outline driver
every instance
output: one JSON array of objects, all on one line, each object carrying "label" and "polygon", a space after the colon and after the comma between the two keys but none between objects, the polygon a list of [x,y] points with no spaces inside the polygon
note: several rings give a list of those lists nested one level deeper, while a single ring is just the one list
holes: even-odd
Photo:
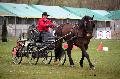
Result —
[{"label": "driver", "polygon": [[42,18],[38,20],[37,30],[40,32],[40,36],[42,37],[42,41],[47,41],[48,39],[48,37],[52,37],[53,35],[54,34],[50,33],[49,28],[54,28],[56,26],[51,22],[52,21],[46,18],[50,15],[47,14],[47,12],[43,12],[42,17]]}]

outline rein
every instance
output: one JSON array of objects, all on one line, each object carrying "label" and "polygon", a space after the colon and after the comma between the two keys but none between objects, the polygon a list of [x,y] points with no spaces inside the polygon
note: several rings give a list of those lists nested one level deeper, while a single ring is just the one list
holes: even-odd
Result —
[{"label": "rein", "polygon": [[[67,33],[69,34],[64,35],[64,36],[59,38],[59,39],[53,42],[52,42],[46,46],[45,46],[39,50],[41,51],[45,49],[51,45],[52,44],[53,44],[58,41],[71,34],[71,32]],[[67,41],[64,42],[62,43],[64,43]],[[68,41],[70,40],[66,40]]]},{"label": "rein", "polygon": [[[73,34],[74,29],[75,31],[75,26],[72,26],[74,27],[70,30],[72,31],[70,32],[65,35],[61,37],[57,40],[54,42],[56,42],[70,35],[72,35],[71,39],[70,37],[70,39],[65,41],[65,42],[62,43],[64,43],[71,40],[74,40],[72,39],[79,37],[75,35],[73,36],[72,34]],[[62,29],[63,29],[63,28],[62,27]],[[62,35],[62,32],[61,33]]]}]

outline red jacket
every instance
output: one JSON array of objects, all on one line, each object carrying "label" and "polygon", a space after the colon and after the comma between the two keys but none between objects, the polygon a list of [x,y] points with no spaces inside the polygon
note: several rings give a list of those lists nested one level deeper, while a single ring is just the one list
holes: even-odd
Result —
[{"label": "red jacket", "polygon": [[48,32],[49,30],[49,28],[47,26],[51,24],[52,25],[54,26],[50,20],[48,19],[43,18],[39,19],[37,28],[40,32],[44,30]]}]

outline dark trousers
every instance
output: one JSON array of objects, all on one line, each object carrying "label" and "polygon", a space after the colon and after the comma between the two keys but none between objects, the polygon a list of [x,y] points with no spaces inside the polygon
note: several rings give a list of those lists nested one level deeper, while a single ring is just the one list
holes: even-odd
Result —
[{"label": "dark trousers", "polygon": [[41,33],[42,41],[48,41],[49,37],[53,37],[53,34],[51,32],[43,31]]}]

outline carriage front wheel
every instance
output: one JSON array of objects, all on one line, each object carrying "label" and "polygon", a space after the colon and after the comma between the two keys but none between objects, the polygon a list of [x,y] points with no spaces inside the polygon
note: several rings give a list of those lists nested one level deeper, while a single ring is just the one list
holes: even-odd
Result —
[{"label": "carriage front wheel", "polygon": [[27,55],[28,63],[32,65],[36,65],[39,59],[39,55],[38,50],[35,44],[28,44],[27,49]]}]

